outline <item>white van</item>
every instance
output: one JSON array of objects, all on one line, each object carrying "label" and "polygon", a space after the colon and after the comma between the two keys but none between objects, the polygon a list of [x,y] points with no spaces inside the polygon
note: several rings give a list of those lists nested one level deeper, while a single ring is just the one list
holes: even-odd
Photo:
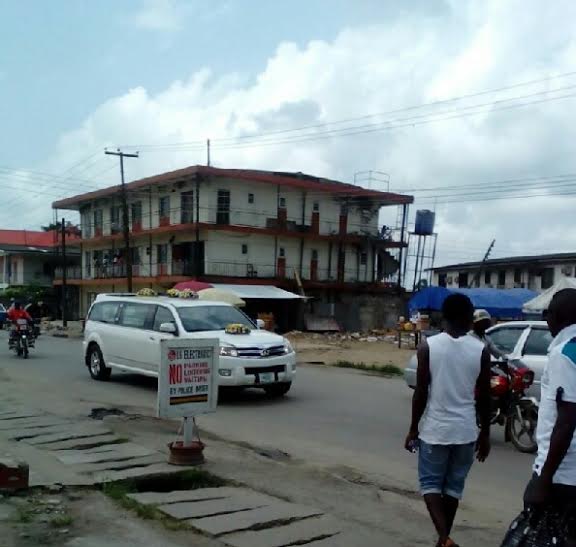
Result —
[{"label": "white van", "polygon": [[[96,299],[90,309],[86,319],[83,345],[86,365],[92,377],[97,380],[108,380],[113,369],[157,377],[160,358],[160,340],[174,337],[185,338],[217,338],[220,342],[219,375],[219,385],[223,387],[252,387],[263,388],[270,396],[282,396],[288,392],[294,379],[296,371],[296,355],[289,341],[281,336],[260,329],[241,311],[227,303],[165,297],[144,297],[135,295],[101,294]],[[247,334],[230,334],[225,331],[232,323],[247,326]]]}]

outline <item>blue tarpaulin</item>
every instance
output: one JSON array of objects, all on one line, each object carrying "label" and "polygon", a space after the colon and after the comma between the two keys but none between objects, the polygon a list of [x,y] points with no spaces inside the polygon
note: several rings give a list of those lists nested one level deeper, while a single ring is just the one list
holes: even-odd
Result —
[{"label": "blue tarpaulin", "polygon": [[449,289],[441,287],[429,287],[415,293],[408,302],[410,315],[419,310],[441,310],[443,302],[448,295],[458,293],[464,294],[470,298],[476,309],[486,309],[494,318],[522,319],[522,308],[524,303],[534,298],[539,293],[526,289],[492,289],[488,288],[456,289]]}]

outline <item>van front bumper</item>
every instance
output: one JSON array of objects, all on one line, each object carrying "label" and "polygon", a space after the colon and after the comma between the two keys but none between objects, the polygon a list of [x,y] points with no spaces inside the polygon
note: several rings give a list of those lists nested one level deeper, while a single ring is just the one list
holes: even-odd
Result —
[{"label": "van front bumper", "polygon": [[296,375],[296,354],[292,353],[285,355],[276,357],[256,359],[245,358],[227,357],[221,356],[219,360],[218,380],[219,386],[228,387],[264,387],[268,385],[280,383],[289,383],[293,381]]}]

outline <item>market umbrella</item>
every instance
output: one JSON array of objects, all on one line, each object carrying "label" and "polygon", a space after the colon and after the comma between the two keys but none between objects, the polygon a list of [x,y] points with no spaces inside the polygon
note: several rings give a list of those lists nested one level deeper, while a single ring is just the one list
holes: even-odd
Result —
[{"label": "market umbrella", "polygon": [[224,302],[232,305],[237,307],[241,307],[245,306],[245,302],[239,297],[233,293],[219,289],[212,288],[208,288],[202,290],[198,292],[198,297],[200,300],[204,300]]},{"label": "market umbrella", "polygon": [[196,292],[203,291],[201,290],[212,288],[211,284],[199,281],[193,280],[189,281],[179,282],[172,288],[180,291],[189,290]]}]

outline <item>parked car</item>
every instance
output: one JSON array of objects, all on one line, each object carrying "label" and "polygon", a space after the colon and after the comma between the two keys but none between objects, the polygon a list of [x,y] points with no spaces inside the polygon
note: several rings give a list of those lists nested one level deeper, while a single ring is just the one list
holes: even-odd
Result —
[{"label": "parked car", "polygon": [[[487,334],[493,342],[507,357],[511,364],[522,363],[535,372],[534,383],[526,394],[540,400],[540,382],[547,356],[548,347],[552,340],[547,323],[543,321],[519,321],[499,324],[489,329]],[[404,377],[409,387],[414,388],[416,384],[417,360],[415,354],[410,360],[405,370]]]},{"label": "parked car", "polygon": [[7,311],[4,305],[0,303],[0,329],[3,329],[7,319]]},{"label": "parked car", "polygon": [[[92,379],[107,380],[113,368],[157,378],[160,359],[160,340],[170,338],[218,338],[220,345],[218,378],[220,387],[255,387],[264,389],[270,396],[282,396],[288,392],[296,375],[296,355],[289,341],[281,336],[261,329],[241,311],[226,303],[208,301],[160,297],[104,294],[98,296],[88,312],[84,330],[84,358]],[[242,324],[250,329],[248,334],[228,334],[225,329],[232,324]]]}]

